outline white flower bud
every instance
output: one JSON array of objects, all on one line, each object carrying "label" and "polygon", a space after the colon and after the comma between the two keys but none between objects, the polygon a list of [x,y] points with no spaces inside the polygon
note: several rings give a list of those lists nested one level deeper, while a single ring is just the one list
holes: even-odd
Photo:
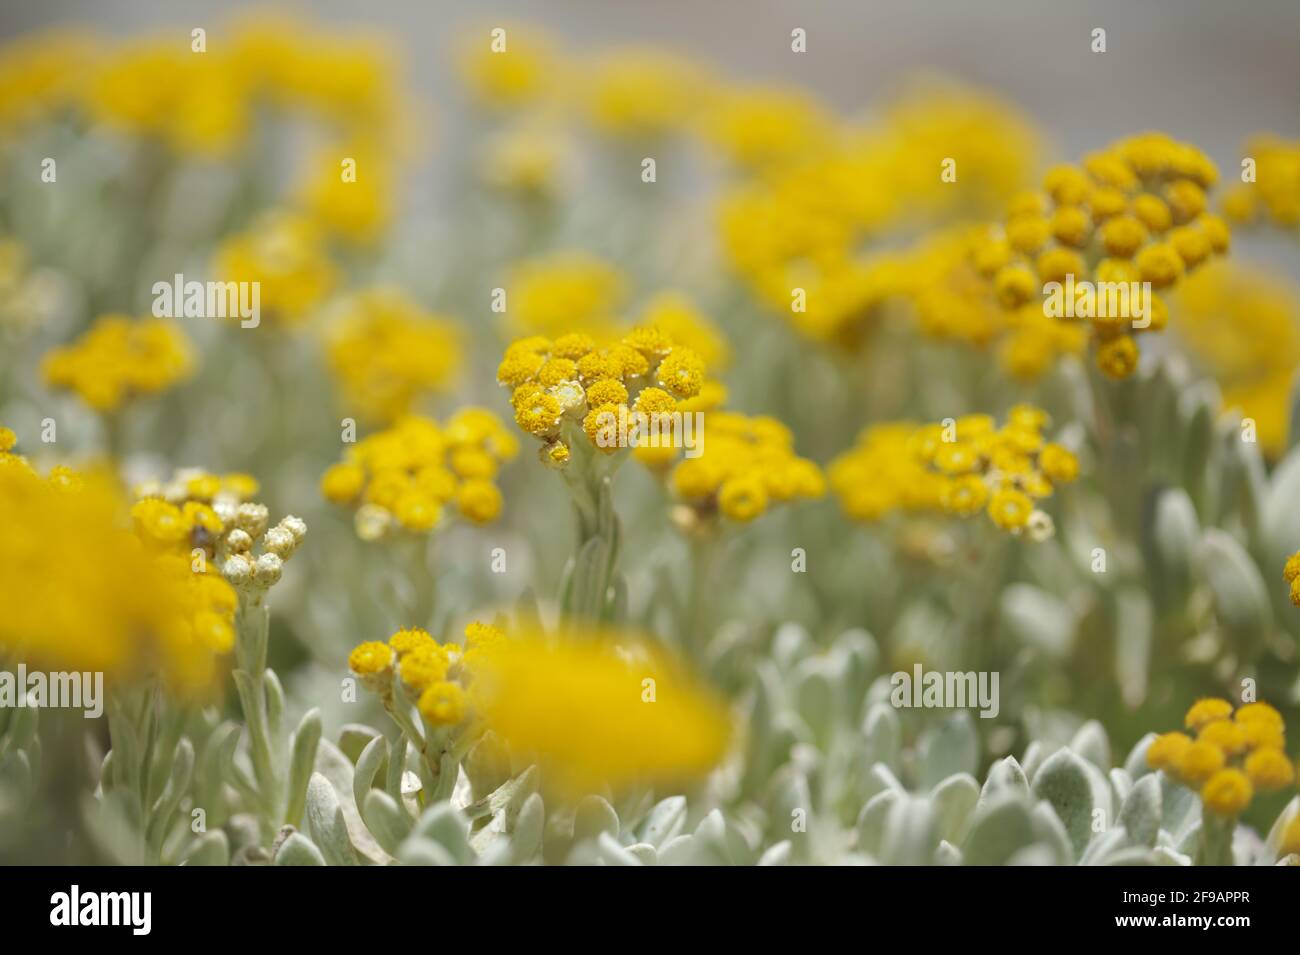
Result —
[{"label": "white flower bud", "polygon": [[237,587],[245,586],[251,581],[253,573],[253,563],[247,556],[237,554],[227,558],[221,568],[222,573],[228,582]]},{"label": "white flower bud", "polygon": [[293,537],[296,544],[301,542],[304,538],[307,532],[307,525],[302,519],[292,515],[289,515],[282,519],[279,526],[287,530]]},{"label": "white flower bud", "polygon": [[251,550],[253,543],[252,537],[245,531],[236,527],[228,533],[226,540],[227,548],[232,554],[244,554]]},{"label": "white flower bud", "polygon": [[291,532],[282,526],[276,526],[267,532],[263,541],[264,548],[269,553],[286,560],[292,555],[297,543]]},{"label": "white flower bud", "polygon": [[265,533],[269,517],[268,509],[265,505],[250,503],[245,503],[238,507],[235,520],[236,525],[245,531],[254,539],[259,538]]},{"label": "white flower bud", "polygon": [[257,558],[253,571],[254,582],[263,587],[272,586],[280,580],[282,574],[283,564],[281,558],[271,553],[266,553]]}]

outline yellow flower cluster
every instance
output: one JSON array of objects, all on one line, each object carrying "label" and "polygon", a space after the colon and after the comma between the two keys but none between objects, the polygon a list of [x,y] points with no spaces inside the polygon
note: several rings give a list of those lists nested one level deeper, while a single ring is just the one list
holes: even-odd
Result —
[{"label": "yellow flower cluster", "polygon": [[[561,65],[549,36],[525,25],[507,23],[503,25],[484,26],[459,38],[456,62],[461,79],[478,103],[493,109],[508,110],[534,103],[552,89]],[[494,38],[493,29],[503,31]]]},{"label": "yellow flower cluster", "polygon": [[1037,508],[1036,501],[1049,497],[1057,486],[1076,480],[1080,465],[1075,455],[1060,444],[1046,441],[1041,430],[1047,425],[1047,413],[1026,404],[1012,408],[1000,429],[990,415],[975,414],[922,426],[904,422],[873,425],[862,432],[856,446],[831,463],[828,479],[846,514],[858,521],[875,522],[895,511],[934,513],[967,518],[984,511],[998,528],[1016,535],[1025,532],[1035,542],[1048,538],[1054,530],[1050,516]]},{"label": "yellow flower cluster", "polygon": [[593,446],[610,455],[624,446],[615,430],[627,421],[629,434],[643,415],[648,426],[671,428],[671,413],[696,410],[699,402],[717,398],[705,389],[705,363],[695,351],[678,344],[656,326],[643,326],[633,329],[612,345],[602,346],[590,334],[566,333],[554,339],[536,336],[521,339],[508,346],[497,372],[498,383],[509,389],[517,426],[543,443],[539,458],[550,467],[563,468],[570,461],[572,433],[563,433],[566,422],[586,435]]},{"label": "yellow flower cluster", "polygon": [[461,361],[460,334],[451,320],[431,314],[396,289],[374,288],[351,295],[336,306],[336,325],[329,331],[328,358],[349,409],[355,408],[363,417],[386,424],[413,411],[422,398],[447,388]]},{"label": "yellow flower cluster", "polygon": [[54,388],[70,390],[89,406],[99,412],[114,412],[130,400],[164,391],[191,374],[193,365],[190,346],[174,323],[159,319],[136,320],[122,315],[101,316],[83,335],[70,345],[53,349],[43,358],[42,371],[46,384]]},{"label": "yellow flower cluster", "polygon": [[86,67],[97,53],[98,39],[81,30],[54,29],[11,40],[0,52],[0,133],[16,131],[27,124],[40,121],[72,104],[84,83]]},{"label": "yellow flower cluster", "polygon": [[[891,257],[863,256],[862,244],[894,224],[990,211],[1027,180],[1037,152],[1037,138],[1031,126],[1006,104],[973,90],[922,88],[901,98],[876,125],[864,128],[845,126],[814,152],[737,186],[724,195],[719,212],[723,246],[734,269],[748,282],[759,298],[812,339],[855,350],[864,340],[883,301],[899,292],[900,272]],[[945,157],[955,160],[960,189],[942,181],[940,164]],[[804,301],[794,301],[794,289],[805,290]]]},{"label": "yellow flower cluster", "polygon": [[1220,816],[1235,817],[1248,807],[1256,791],[1272,791],[1291,786],[1295,779],[1295,768],[1285,753],[1285,723],[1277,710],[1262,702],[1247,703],[1235,710],[1229,701],[1216,698],[1197,700],[1185,715],[1185,726],[1195,737],[1176,731],[1163,734],[1152,741],[1147,752],[1147,763],[1153,769],[1164,771],[1186,786],[1199,791],[1205,809]]},{"label": "yellow flower cluster", "polygon": [[900,271],[899,294],[908,302],[920,332],[939,341],[955,341],[975,348],[996,347],[999,364],[1008,375],[1020,381],[1034,381],[1055,366],[1061,356],[1082,354],[1087,346],[1088,332],[1082,327],[1046,316],[1039,302],[1027,303],[1009,312],[994,301],[990,280],[976,268],[976,252],[990,244],[993,230],[987,227],[954,229],[925,240],[897,259]]},{"label": "yellow flower cluster", "polygon": [[[281,580],[284,563],[292,557],[306,536],[307,526],[300,518],[290,515],[271,527],[267,506],[249,500],[257,493],[258,483],[252,476],[237,473],[220,476],[194,468],[181,469],[165,482],[153,480],[135,487],[136,501],[130,512],[138,535],[150,545],[164,549],[173,548],[188,559],[196,573],[209,572],[208,559],[214,560],[215,567],[234,588],[255,592],[263,591]],[[204,559],[201,564],[196,559],[201,549]]]},{"label": "yellow flower cluster", "polygon": [[1222,389],[1224,409],[1236,409],[1256,423],[1256,439],[1266,456],[1276,457],[1285,452],[1288,435],[1292,381],[1300,362],[1300,289],[1279,274],[1220,261],[1199,271],[1179,287],[1177,334],[1206,369],[1212,373]]},{"label": "yellow flower cluster", "polygon": [[452,727],[464,722],[469,714],[469,698],[465,688],[469,678],[466,665],[482,634],[501,634],[496,628],[474,623],[466,628],[466,650],[454,643],[440,644],[423,629],[413,628],[398,630],[386,643],[375,641],[359,644],[349,655],[349,665],[367,687],[386,697],[391,697],[394,675],[409,700],[415,703],[426,723],[433,727]]},{"label": "yellow flower cluster", "polygon": [[1260,134],[1243,145],[1243,155],[1255,160],[1255,182],[1237,184],[1225,195],[1222,206],[1224,214],[1235,222],[1249,225],[1264,218],[1280,228],[1293,229],[1300,223],[1300,141],[1286,140],[1273,134]]},{"label": "yellow flower cluster", "polygon": [[517,454],[517,441],[496,416],[483,408],[467,407],[458,411],[442,425],[430,418],[411,416],[401,418],[389,428],[366,438],[347,450],[344,460],[329,467],[321,478],[322,495],[331,502],[356,508],[354,525],[362,540],[376,540],[399,533],[424,534],[436,528],[444,519],[444,506],[453,504],[461,517],[480,525],[496,520],[503,507],[503,497],[493,481],[501,464]]},{"label": "yellow flower cluster", "polygon": [[1300,579],[1300,550],[1290,556],[1285,564],[1283,573],[1284,579],[1290,588],[1290,598],[1293,604],[1300,607],[1300,585],[1295,582]]},{"label": "yellow flower cluster", "polygon": [[[6,49],[0,57],[0,118],[14,112],[24,119],[69,107],[79,107],[90,119],[122,133],[155,138],[180,153],[224,157],[245,145],[253,130],[257,111],[269,107],[289,107],[323,119],[332,127],[393,136],[398,129],[397,90],[392,65],[397,59],[386,45],[359,36],[355,31],[326,31],[286,17],[253,16],[205,33],[201,54],[193,49],[197,40],[186,30],[120,43],[104,37],[57,31]],[[27,99],[21,112],[15,101]]]},{"label": "yellow flower cluster", "polygon": [[549,784],[573,796],[593,792],[607,786],[616,791],[638,783],[673,782],[707,772],[724,757],[732,731],[726,705],[656,644],[618,632],[598,632],[551,639],[540,633],[512,634],[475,660],[472,693],[475,709],[485,725],[515,753],[538,762]]},{"label": "yellow flower cluster", "polygon": [[260,217],[247,231],[228,236],[217,250],[215,267],[222,280],[258,284],[260,316],[284,327],[303,323],[335,284],[337,270],[329,255],[321,228],[310,218],[284,210],[273,210]]},{"label": "yellow flower cluster", "polygon": [[[1165,301],[1152,294],[1147,326],[1133,325],[1138,307],[1102,308],[1102,296],[1091,283],[1148,283],[1156,290],[1172,289],[1189,272],[1229,249],[1230,233],[1225,220],[1208,212],[1206,192],[1218,179],[1214,164],[1196,148],[1157,132],[1128,137],[1086,157],[1080,166],[1060,165],[1046,172],[1040,192],[1023,193],[1012,200],[1009,215],[1000,232],[991,235],[972,253],[975,269],[992,281],[994,296],[1009,311],[1031,305],[1047,308],[1045,286],[1052,282],[1067,285],[1072,275],[1077,303],[1064,303],[1067,312],[1082,312],[1079,321],[1089,321],[1099,369],[1111,377],[1126,378],[1136,369],[1138,354],[1134,330],[1160,330],[1168,322]],[[1081,296],[1096,295],[1090,307]]]},{"label": "yellow flower cluster", "polygon": [[[667,475],[667,485],[682,506],[674,515],[688,530],[712,524],[719,516],[741,523],[756,519],[778,503],[817,498],[825,493],[825,480],[817,464],[794,454],[792,433],[781,422],[766,416],[748,417],[737,413],[718,410],[705,414],[699,456],[681,458]],[[637,448],[637,455],[656,467],[657,448]]]},{"label": "yellow flower cluster", "polygon": [[125,526],[126,505],[111,475],[95,472],[80,474],[55,467],[45,479],[36,474],[21,456],[13,453],[13,432],[0,428],[0,565],[7,569],[0,576],[0,647],[14,659],[47,669],[103,671],[115,682],[158,678],[177,695],[197,695],[209,689],[217,672],[217,657],[232,648],[236,595],[218,575],[192,572],[189,556],[149,545]]},{"label": "yellow flower cluster", "polygon": [[599,258],[580,252],[558,252],[521,263],[512,270],[507,287],[507,312],[515,329],[522,334],[556,336],[568,331],[597,335],[612,325],[614,315],[626,294],[625,281],[619,271]]}]

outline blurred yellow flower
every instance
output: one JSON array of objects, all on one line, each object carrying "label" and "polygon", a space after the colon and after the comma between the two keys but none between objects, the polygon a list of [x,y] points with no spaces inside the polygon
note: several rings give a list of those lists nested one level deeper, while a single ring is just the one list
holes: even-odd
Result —
[{"label": "blurred yellow flower", "polygon": [[422,398],[447,390],[461,362],[461,335],[451,320],[428,312],[397,289],[378,287],[357,292],[331,306],[330,312],[335,324],[327,331],[329,364],[338,380],[347,410],[355,409],[361,417],[386,424],[416,409]]},{"label": "blurred yellow flower", "polygon": [[334,285],[337,271],[330,259],[318,226],[304,217],[284,211],[274,211],[264,215],[245,232],[228,237],[218,249],[216,267],[222,281],[259,283],[260,305],[263,316],[278,324],[291,326],[303,323]]},{"label": "blurred yellow flower", "polygon": [[72,344],[52,349],[42,360],[42,373],[47,386],[71,391],[90,407],[100,412],[114,412],[130,401],[166,390],[189,376],[194,365],[189,343],[173,323],[159,319],[135,319],[121,315],[106,315],[98,319],[91,328]]},{"label": "blurred yellow flower", "polygon": [[616,791],[636,783],[675,782],[707,772],[724,757],[730,736],[730,718],[722,702],[693,678],[663,649],[620,633],[602,632],[552,639],[537,633],[521,633],[503,641],[497,651],[476,661],[471,696],[482,721],[520,757],[538,760],[549,782],[574,796],[595,791],[607,786]]}]

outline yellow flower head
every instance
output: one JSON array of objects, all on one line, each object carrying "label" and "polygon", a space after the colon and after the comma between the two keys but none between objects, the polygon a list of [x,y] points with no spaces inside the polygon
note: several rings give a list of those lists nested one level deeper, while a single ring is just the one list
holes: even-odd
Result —
[{"label": "yellow flower head", "polygon": [[1251,781],[1243,771],[1231,768],[1216,771],[1205,783],[1201,791],[1202,800],[1206,809],[1218,815],[1232,817],[1239,815],[1250,803],[1254,793]]},{"label": "yellow flower head", "polygon": [[329,467],[321,478],[321,492],[331,502],[355,508],[357,534],[365,540],[376,540],[398,533],[425,534],[444,524],[445,506],[454,502],[460,515],[475,523],[489,523],[499,515],[503,502],[499,491],[492,482],[501,464],[518,453],[517,442],[499,419],[484,408],[463,408],[441,425],[429,417],[405,416],[388,429],[372,434],[348,449],[344,460]]},{"label": "yellow flower head", "polygon": [[1291,785],[1295,778],[1295,769],[1285,753],[1278,749],[1270,748],[1261,748],[1251,753],[1244,762],[1244,770],[1255,789],[1262,791],[1269,791],[1281,789]]},{"label": "yellow flower head", "polygon": [[1233,707],[1229,701],[1219,698],[1205,698],[1196,701],[1186,713],[1184,723],[1188,729],[1199,731],[1212,722],[1230,718],[1233,714]]},{"label": "yellow flower head", "polygon": [[463,721],[467,713],[468,703],[464,689],[456,682],[439,681],[430,684],[423,690],[418,701],[418,707],[421,714],[431,726],[453,726]]},{"label": "yellow flower head", "polygon": [[126,316],[109,315],[100,318],[84,335],[71,345],[53,349],[42,361],[42,371],[46,384],[53,388],[70,390],[97,412],[113,412],[132,400],[166,390],[189,376],[194,368],[190,348],[182,333],[169,321],[158,319],[134,320]]},{"label": "yellow flower head", "polygon": [[460,336],[451,320],[431,314],[395,289],[375,288],[352,295],[332,308],[334,327],[329,331],[328,354],[331,368],[339,383],[345,408],[376,422],[389,423],[414,410],[423,398],[447,390],[461,362]]},{"label": "yellow flower head", "polygon": [[1178,732],[1169,732],[1158,736],[1150,744],[1147,751],[1147,762],[1149,767],[1156,770],[1163,770],[1172,771],[1193,744],[1192,739],[1185,734]]},{"label": "yellow flower head", "polygon": [[660,648],[614,632],[555,640],[529,633],[515,636],[500,651],[478,661],[474,673],[474,703],[485,724],[521,756],[538,760],[549,782],[570,793],[592,792],[606,785],[617,790],[639,782],[666,782],[705,773],[723,757],[730,735],[730,720],[724,705]]},{"label": "yellow flower head", "polygon": [[394,650],[387,644],[377,641],[371,641],[356,646],[349,655],[349,666],[351,670],[359,675],[366,676],[379,674],[389,670],[392,666],[395,655]]},{"label": "yellow flower head", "polygon": [[1226,760],[1223,750],[1209,742],[1197,740],[1183,750],[1173,763],[1174,771],[1184,783],[1199,785],[1224,768]]}]

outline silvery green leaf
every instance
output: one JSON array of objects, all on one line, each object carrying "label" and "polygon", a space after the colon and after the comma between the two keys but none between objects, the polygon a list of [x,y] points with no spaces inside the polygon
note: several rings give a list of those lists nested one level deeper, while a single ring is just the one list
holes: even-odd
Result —
[{"label": "silvery green leaf", "polygon": [[1118,820],[1134,843],[1149,847],[1154,846],[1162,819],[1162,796],[1159,778],[1151,773],[1136,782],[1124,800]]},{"label": "silvery green leaf", "polygon": [[545,824],[545,808],[541,793],[533,792],[525,799],[516,819],[511,839],[514,863],[519,864],[526,862],[541,851]]},{"label": "silvery green leaf", "polygon": [[470,864],[474,859],[473,853],[468,841],[469,822],[462,814],[445,801],[434,805],[427,809],[418,822],[412,836],[438,843],[443,847],[461,864]]},{"label": "silvery green leaf", "polygon": [[887,788],[878,793],[865,804],[858,817],[856,827],[859,850],[874,856],[880,855],[886,824],[893,807],[907,797],[901,789]]},{"label": "silvery green leaf", "polygon": [[513,778],[508,780],[487,796],[467,806],[464,814],[471,820],[501,812],[505,813],[507,821],[512,823],[526,799],[540,787],[540,772],[536,766],[529,766],[525,771]]},{"label": "silvery green leaf", "polygon": [[1115,649],[1115,675],[1125,704],[1132,708],[1140,706],[1146,700],[1153,643],[1154,611],[1146,592],[1136,587],[1123,587],[1116,596],[1116,633],[1123,635]]},{"label": "silvery green leaf", "polygon": [[1279,859],[1283,834],[1293,819],[1300,814],[1300,795],[1291,799],[1279,814],[1272,826],[1260,852],[1257,864],[1271,864]]},{"label": "silvery green leaf", "polygon": [[688,865],[692,863],[695,857],[694,850],[694,835],[680,835],[669,840],[658,849],[658,865],[665,866]]},{"label": "silvery green leaf", "polygon": [[1067,749],[1061,749],[1046,759],[1035,775],[1032,789],[1035,795],[1046,801],[1052,806],[1069,836],[1075,858],[1081,855],[1092,835],[1092,815],[1094,807],[1093,790],[1086,763],[1076,754]]},{"label": "silvery green leaf", "polygon": [[1192,577],[1192,561],[1200,534],[1200,527],[1195,508],[1189,495],[1181,487],[1168,487],[1159,491],[1153,502],[1149,520],[1148,537],[1144,547],[1154,590],[1164,607],[1179,607],[1189,591]]},{"label": "silvery green leaf", "polygon": [[598,858],[607,865],[632,866],[638,866],[643,863],[619,843],[616,836],[606,831],[601,831],[595,841]]},{"label": "silvery green leaf", "polygon": [[367,792],[373,788],[375,779],[386,762],[388,751],[388,741],[380,735],[369,740],[361,751],[355,765],[352,782],[352,790],[355,803],[358,807],[363,806]]},{"label": "silvery green leaf", "polygon": [[680,795],[666,798],[658,803],[651,812],[641,834],[642,840],[659,848],[663,846],[681,832],[686,820],[687,803],[685,797]]},{"label": "silvery green leaf", "polygon": [[1019,851],[1033,844],[1035,835],[1030,812],[1022,798],[1012,792],[1003,792],[976,808],[967,839],[963,847],[963,864],[968,865],[1004,865]]},{"label": "silvery green leaf", "polygon": [[1199,826],[1201,815],[1201,804],[1199,796],[1196,792],[1173,781],[1162,773],[1153,773],[1161,782],[1162,828],[1171,835],[1175,847],[1183,844],[1186,836]]},{"label": "silvery green leaf", "polygon": [[1193,388],[1184,393],[1180,400],[1180,408],[1185,420],[1185,440],[1181,465],[1182,486],[1188,489],[1191,498],[1199,513],[1206,513],[1208,508],[1208,497],[1207,481],[1211,452],[1214,445],[1214,419],[1217,402],[1214,396],[1209,394],[1210,388]]},{"label": "silvery green leaf", "polygon": [[656,848],[648,843],[641,842],[626,846],[627,852],[637,859],[640,864],[648,866],[656,865],[658,860],[658,854]]},{"label": "silvery green leaf", "polygon": [[1043,760],[1049,752],[1036,738],[1028,744],[1019,765],[1026,779],[1027,783],[1031,782]]},{"label": "silvery green leaf", "polygon": [[1040,846],[1051,849],[1055,857],[1053,865],[1068,865],[1075,861],[1074,850],[1064,825],[1050,803],[1041,800],[1031,808],[1031,820],[1037,840]]},{"label": "silvery green leaf", "polygon": [[843,719],[855,723],[861,712],[861,706],[871,679],[879,669],[880,651],[873,637],[865,630],[855,628],[843,632],[834,642],[830,655],[838,661],[836,670],[840,675],[841,688],[846,709]]},{"label": "silvery green leaf", "polygon": [[499,838],[485,846],[478,859],[478,865],[492,867],[507,866],[515,864],[514,850],[510,838]]},{"label": "silvery green leaf", "polygon": [[935,865],[946,866],[958,866],[962,864],[962,852],[947,840],[941,840],[935,851],[933,861]]},{"label": "silvery green leaf", "polygon": [[1089,720],[1083,724],[1075,734],[1068,748],[1104,772],[1109,769],[1111,762],[1110,746],[1106,732],[1097,720]]},{"label": "silvery green leaf", "polygon": [[196,841],[182,864],[190,866],[225,866],[229,864],[230,858],[230,851],[228,839],[224,831],[218,829],[202,834]]},{"label": "silvery green leaf", "polygon": [[938,822],[938,837],[955,845],[960,845],[967,833],[971,816],[979,800],[980,790],[974,777],[966,773],[957,773],[939,783],[931,794]]},{"label": "silvery green leaf", "polygon": [[291,753],[285,822],[296,825],[300,821],[305,801],[306,787],[314,765],[318,746],[321,736],[321,720],[319,710],[314,707],[304,715],[293,735],[290,748]]},{"label": "silvery green leaf", "polygon": [[892,789],[905,793],[905,788],[890,769],[884,763],[876,763],[868,770],[865,782],[865,796],[869,798],[886,789]]},{"label": "silvery green leaf", "polygon": [[823,658],[811,657],[800,662],[795,668],[791,676],[797,710],[818,741],[824,743],[829,738],[835,715],[835,690],[832,682],[826,673]]},{"label": "silvery green leaf", "polygon": [[1261,647],[1272,624],[1272,612],[1267,587],[1256,565],[1238,542],[1228,534],[1217,529],[1209,529],[1203,538],[1199,555],[1202,571],[1213,595],[1217,618],[1232,646],[1240,653],[1251,653]]},{"label": "silvery green leaf", "polygon": [[1025,583],[1012,583],[1003,590],[999,599],[999,617],[1003,626],[1019,645],[1037,648],[1052,658],[1063,658],[1072,645],[1077,625],[1075,611],[1059,598],[1036,586]]},{"label": "silvery green leaf", "polygon": [[939,840],[937,818],[929,799],[923,797],[907,796],[902,798],[890,808],[881,842],[880,858],[883,863],[890,865],[930,865]]},{"label": "silvery green leaf", "polygon": [[322,739],[317,746],[316,772],[326,779],[334,790],[342,811],[350,843],[356,852],[363,860],[377,864],[386,864],[392,857],[381,848],[370,833],[360,815],[360,808],[352,797],[353,791],[354,768],[351,761],[328,739]]},{"label": "silvery green leaf", "polygon": [[412,866],[455,866],[460,863],[445,847],[434,841],[414,835],[404,841],[396,857],[402,864]]},{"label": "silvery green leaf", "polygon": [[772,642],[771,657],[780,669],[789,670],[800,660],[812,652],[812,641],[806,629],[797,623],[786,622],[781,624],[774,635]]},{"label": "silvery green leaf", "polygon": [[380,731],[364,724],[348,723],[339,730],[338,747],[349,760],[356,764],[365,748],[376,738],[383,735]]},{"label": "silvery green leaf", "polygon": [[188,791],[192,775],[194,760],[194,750],[189,738],[181,738],[177,748],[168,780],[162,791],[152,808],[146,829],[146,837],[149,844],[157,847],[161,846],[166,831],[181,800]]},{"label": "silvery green leaf", "polygon": [[996,797],[1005,794],[1027,797],[1029,793],[1029,784],[1025,773],[1015,758],[1010,756],[994,763],[990,768],[980,794],[978,808],[991,801]]},{"label": "silvery green leaf", "polygon": [[282,843],[274,859],[274,864],[278,866],[326,866],[327,862],[322,852],[306,837],[301,833],[295,832]]},{"label": "silvery green leaf", "polygon": [[901,746],[901,725],[897,711],[888,703],[876,703],[869,708],[864,721],[863,734],[865,738],[864,759],[867,764],[881,764],[893,771],[898,769]]},{"label": "silvery green leaf", "polygon": [[1127,798],[1133,787],[1133,782],[1122,768],[1115,767],[1106,775],[1113,792],[1121,804]]},{"label": "silvery green leaf", "polygon": [[339,797],[330,783],[321,773],[313,773],[308,782],[305,809],[307,831],[329,865],[357,865],[358,861],[349,837]]},{"label": "silvery green leaf", "polygon": [[1035,844],[1023,848],[1014,853],[1007,860],[1005,864],[1009,866],[1024,866],[1028,867],[1051,866],[1060,865],[1059,860],[1053,848],[1045,845]]},{"label": "silvery green leaf", "polygon": [[926,788],[933,787],[949,776],[958,773],[974,773],[979,757],[979,744],[970,713],[961,712],[944,721],[940,726],[925,733],[920,740],[920,784]]},{"label": "silvery green leaf", "polygon": [[1168,863],[1158,861],[1152,850],[1144,847],[1127,847],[1111,852],[1098,860],[1097,865],[1114,866],[1148,866]]},{"label": "silvery green leaf", "polygon": [[382,847],[390,853],[394,853],[409,833],[412,825],[410,818],[385,791],[372,788],[365,796],[362,805],[362,817],[370,831]]},{"label": "silvery green leaf", "polygon": [[1179,853],[1166,846],[1157,846],[1149,852],[1154,865],[1190,866],[1192,862],[1190,857]]},{"label": "silvery green leaf", "polygon": [[[1127,848],[1132,848],[1127,831],[1121,826],[1115,826],[1095,835],[1078,861],[1080,865],[1100,865],[1109,864],[1107,859],[1115,853]],[[1146,847],[1139,847],[1144,851]]]},{"label": "silvery green leaf", "polygon": [[264,680],[268,731],[272,741],[279,740],[285,703],[284,691],[279,679],[273,670],[268,668],[264,673]]},{"label": "silvery green leaf", "polygon": [[1129,777],[1135,781],[1152,772],[1147,763],[1146,752],[1151,742],[1155,739],[1157,734],[1150,732],[1145,735],[1135,744],[1125,761],[1124,768]]},{"label": "silvery green leaf", "polygon": [[[1295,507],[1295,502],[1300,499],[1300,446],[1293,446],[1273,472],[1264,507],[1265,556],[1269,566],[1281,567],[1289,555],[1295,551],[1300,540],[1300,508]],[[1293,439],[1300,431],[1292,430]]]},{"label": "silvery green leaf", "polygon": [[617,813],[603,797],[596,795],[589,795],[580,800],[575,810],[574,823],[574,841],[594,839],[602,832],[617,834],[621,829]]}]

